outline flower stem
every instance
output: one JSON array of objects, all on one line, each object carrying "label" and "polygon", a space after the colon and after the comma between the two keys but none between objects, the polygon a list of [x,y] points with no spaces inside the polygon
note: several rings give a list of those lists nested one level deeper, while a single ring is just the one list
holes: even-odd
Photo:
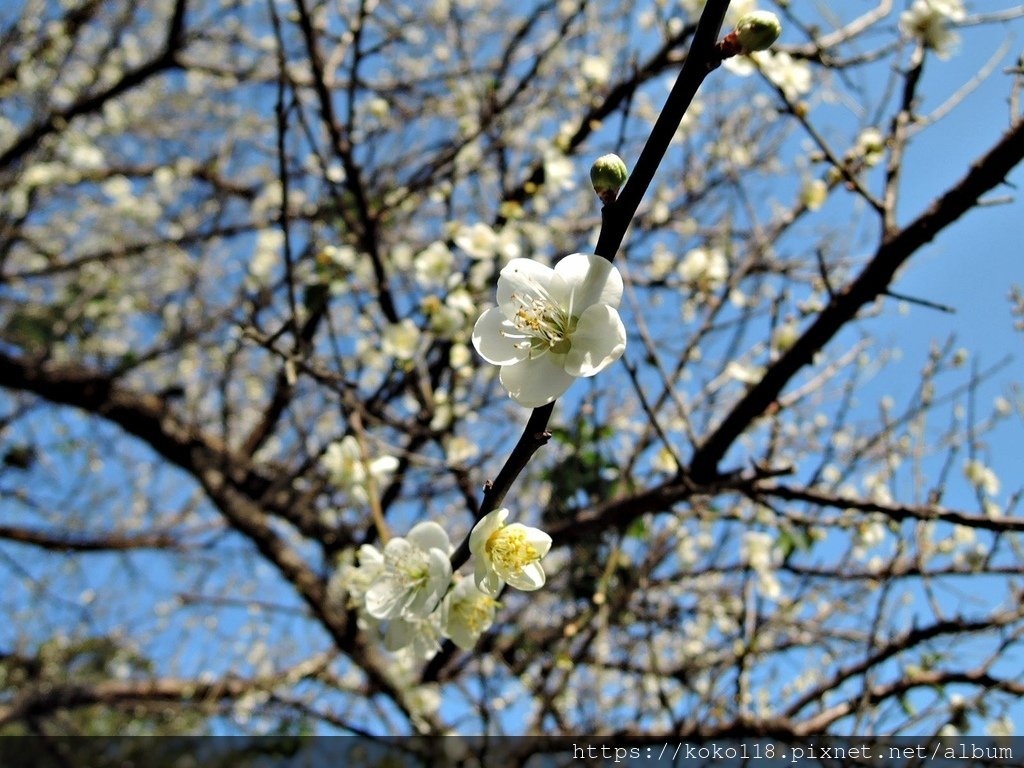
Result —
[{"label": "flower stem", "polygon": [[[708,74],[721,64],[722,54],[717,47],[717,40],[730,0],[708,0],[697,26],[687,57],[664,107],[656,122],[641,154],[618,198],[605,204],[602,210],[602,224],[595,253],[610,261],[614,259],[629,226],[696,92]],[[520,438],[495,480],[487,485],[476,519],[480,519],[500,506],[515,480],[527,465],[534,453],[551,438],[546,428],[555,403],[551,403],[534,409]],[[469,558],[468,534],[450,558],[454,570],[460,568]]]}]

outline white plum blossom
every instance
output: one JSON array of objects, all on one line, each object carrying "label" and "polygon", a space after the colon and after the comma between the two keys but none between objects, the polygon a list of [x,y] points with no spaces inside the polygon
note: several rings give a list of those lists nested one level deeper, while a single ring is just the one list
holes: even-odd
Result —
[{"label": "white plum blossom", "polygon": [[806,206],[809,211],[817,211],[823,206],[827,199],[829,192],[828,184],[823,179],[809,179],[805,181],[800,191],[800,202]]},{"label": "white plum blossom", "polygon": [[376,580],[365,593],[366,610],[372,617],[383,620],[425,618],[434,610],[447,590],[453,574],[449,558],[450,544],[447,534],[441,526],[431,521],[426,521],[413,526],[406,538],[396,537],[389,540],[383,549],[383,563]]},{"label": "white plum blossom", "polygon": [[753,54],[763,72],[773,84],[783,91],[787,99],[792,101],[811,90],[812,78],[810,67],[806,62],[794,59],[788,53],[763,51]]},{"label": "white plum blossom", "polygon": [[741,555],[744,563],[756,573],[761,594],[768,599],[775,600],[781,595],[781,586],[775,574],[775,557],[774,542],[772,536],[768,533],[756,531],[748,531],[743,534],[741,545]]},{"label": "white plum blossom", "polygon": [[723,252],[717,248],[710,248],[698,247],[689,251],[677,267],[678,273],[686,282],[703,291],[712,291],[722,286],[728,278],[728,263]]},{"label": "white plum blossom", "polygon": [[849,156],[852,159],[860,159],[866,167],[873,167],[879,164],[884,158],[886,147],[886,140],[883,134],[877,128],[869,127],[861,131]]},{"label": "white plum blossom", "polygon": [[435,241],[414,257],[414,265],[416,280],[421,287],[432,287],[444,285],[452,273],[454,262],[454,256],[446,244],[442,241]]},{"label": "white plum blossom", "polygon": [[334,602],[349,608],[363,608],[365,604],[365,595],[382,571],[384,566],[384,559],[379,550],[368,544],[363,544],[358,550],[356,557],[358,564],[352,564],[352,550],[348,550],[338,569],[328,582],[328,597]]},{"label": "white plum blossom", "polygon": [[446,465],[452,467],[463,465],[474,459],[479,453],[479,448],[477,443],[462,436],[453,435],[446,437],[443,441]]},{"label": "white plum blossom", "polygon": [[962,21],[966,15],[962,0],[915,0],[909,9],[901,14],[899,25],[904,35],[917,38],[925,47],[935,50],[937,56],[944,59],[949,57],[959,39],[957,34],[949,29],[949,21]]},{"label": "white plum blossom", "polygon": [[544,153],[545,186],[551,190],[571,190],[576,188],[576,170],[573,163],[561,150],[554,148],[548,148]]},{"label": "white plum blossom", "polygon": [[383,639],[384,648],[392,653],[402,651],[411,656],[414,663],[430,660],[440,649],[441,628],[439,612],[435,611],[424,617],[414,617],[414,616],[395,618],[388,623]]},{"label": "white plum blossom", "polygon": [[342,439],[328,446],[320,462],[328,472],[331,482],[343,489],[355,500],[361,503],[368,502],[367,482],[370,477],[378,484],[386,483],[399,464],[398,459],[390,455],[386,455],[364,462],[357,439],[352,435],[348,435]]},{"label": "white plum blossom", "polygon": [[794,101],[800,96],[809,92],[812,85],[812,75],[810,67],[805,61],[794,59],[788,52],[770,51],[758,51],[745,56],[730,57],[722,65],[735,74],[741,76],[747,76],[758,68],[766,78],[781,90],[790,101]]},{"label": "white plum blossom", "polygon": [[621,357],[626,345],[626,331],[617,311],[624,286],[619,272],[610,262],[598,256],[576,253],[561,259],[553,269],[529,259],[514,259],[500,271],[497,289],[498,307],[487,310],[479,318],[473,330],[472,341],[477,351],[485,360],[501,367],[500,381],[513,399],[526,407],[538,407],[553,401],[567,390],[576,377],[593,377]]},{"label": "white plum blossom", "polygon": [[492,228],[482,221],[460,228],[454,239],[455,244],[472,258],[477,259],[492,258],[495,252],[497,237]]},{"label": "white plum blossom", "polygon": [[420,332],[415,323],[409,319],[404,319],[396,323],[391,324],[384,329],[382,341],[382,351],[386,354],[403,361],[411,360],[415,355],[419,344]]},{"label": "white plum blossom", "polygon": [[584,57],[580,64],[580,72],[587,82],[594,85],[606,85],[610,79],[612,72],[612,64],[608,57],[602,56],[593,55]]},{"label": "white plum blossom", "polygon": [[1000,482],[997,476],[993,470],[980,461],[975,459],[966,461],[964,468],[964,475],[972,485],[981,490],[986,494],[991,496],[999,493],[1000,487]]},{"label": "white plum blossom", "polygon": [[503,508],[490,512],[475,525],[470,535],[469,548],[475,559],[475,584],[486,596],[497,597],[504,583],[522,591],[534,591],[543,586],[546,578],[540,562],[550,549],[552,541],[549,535],[538,529],[518,523],[506,524],[509,509]]},{"label": "white plum blossom", "polygon": [[498,602],[492,597],[480,590],[473,579],[463,578],[452,588],[442,602],[441,611],[443,634],[448,637],[459,647],[465,650],[471,650],[480,636],[489,629],[493,622]]},{"label": "white plum blossom", "polygon": [[521,249],[516,232],[512,229],[506,228],[497,233],[485,223],[477,222],[471,225],[460,227],[454,238],[454,244],[472,258],[478,260],[492,259],[498,256],[504,261],[516,258],[520,255]]}]

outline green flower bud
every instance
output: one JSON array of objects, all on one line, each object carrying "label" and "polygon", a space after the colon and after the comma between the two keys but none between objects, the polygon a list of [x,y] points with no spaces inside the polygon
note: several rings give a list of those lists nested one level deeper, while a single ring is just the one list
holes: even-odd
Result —
[{"label": "green flower bud", "polygon": [[777,40],[781,33],[781,23],[776,15],[768,11],[754,11],[743,16],[735,28],[741,46],[744,53],[766,50]]},{"label": "green flower bud", "polygon": [[624,161],[618,156],[614,154],[607,154],[597,159],[593,164],[590,171],[590,175],[594,189],[603,202],[607,203],[615,200],[618,192],[624,183],[628,175],[628,170]]}]

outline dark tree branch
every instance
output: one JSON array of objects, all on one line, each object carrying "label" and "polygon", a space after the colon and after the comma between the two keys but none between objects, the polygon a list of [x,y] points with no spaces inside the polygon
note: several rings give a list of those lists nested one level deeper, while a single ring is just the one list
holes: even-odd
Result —
[{"label": "dark tree branch", "polygon": [[[647,143],[618,200],[603,211],[601,231],[595,253],[613,262],[626,231],[696,91],[707,76],[721,62],[714,47],[730,0],[709,0],[701,16],[687,58]],[[535,452],[547,441],[547,424],[554,406],[552,402],[534,410],[523,433],[495,481],[486,492],[478,514],[478,519],[498,508],[517,477],[527,465]],[[452,555],[453,568],[459,568],[469,557],[467,536]]]},{"label": "dark tree branch", "polygon": [[987,154],[974,163],[966,175],[955,185],[931,204],[927,210],[903,228],[884,237],[874,256],[856,279],[843,289],[837,290],[831,301],[793,346],[769,367],[762,379],[751,387],[691,458],[690,473],[694,480],[702,482],[714,476],[722,459],[734,442],[778,397],[789,382],[864,306],[885,293],[899,268],[921,247],[932,240],[939,232],[975,206],[982,195],[1004,182],[1006,176],[1024,157],[1024,121],[1018,121]]},{"label": "dark tree branch", "polygon": [[931,520],[995,531],[1024,531],[1024,518],[997,518],[948,509],[935,505],[906,505],[859,499],[853,499],[820,491],[803,488],[795,488],[774,483],[766,483],[753,486],[750,493],[755,497],[769,496],[791,501],[802,501],[817,505],[843,509],[855,509],[865,512],[876,512],[894,520]]},{"label": "dark tree branch", "polygon": [[167,32],[162,50],[153,58],[127,73],[111,86],[94,94],[83,96],[62,111],[52,113],[23,133],[20,138],[0,154],[0,168],[7,168],[18,161],[48,136],[62,129],[67,123],[80,116],[92,113],[102,108],[107,102],[140,85],[159,73],[180,66],[177,57],[184,42],[184,23],[188,0],[177,0],[168,25]]},{"label": "dark tree branch", "polygon": [[387,693],[401,708],[402,696],[382,671],[362,633],[356,631],[354,617],[327,601],[325,582],[293,547],[274,529],[269,516],[253,499],[261,499],[259,483],[247,459],[231,452],[226,446],[180,423],[161,397],[133,393],[113,379],[79,366],[38,366],[0,352],[0,386],[34,393],[53,403],[73,406],[117,424],[130,434],[140,438],[169,461],[187,471],[195,477],[232,528],[249,540],[295,589],[317,619],[330,634],[338,650],[348,655],[364,670],[375,689]]},{"label": "dark tree branch", "polygon": [[0,539],[33,546],[46,550],[62,552],[103,552],[148,549],[179,550],[184,549],[180,536],[169,533],[157,532],[132,535],[114,533],[85,535],[59,534],[7,525],[0,525]]}]

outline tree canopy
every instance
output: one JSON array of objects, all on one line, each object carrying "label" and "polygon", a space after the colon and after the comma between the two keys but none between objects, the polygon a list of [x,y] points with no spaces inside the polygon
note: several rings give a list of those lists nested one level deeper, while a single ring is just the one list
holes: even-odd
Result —
[{"label": "tree canopy", "polygon": [[[1012,366],[972,355],[972,340],[926,334],[931,321],[956,309],[949,297],[907,294],[900,277],[948,236],[1020,213],[1011,176],[1024,156],[1023,61],[1012,47],[1024,6],[947,0],[763,4],[781,19],[782,37],[766,51],[729,32],[756,6],[747,0],[592,2],[585,0],[21,0],[0,9],[0,603],[0,733],[141,733],[610,734],[639,739],[1020,731],[1024,629],[1019,468],[1004,451],[1019,442],[1024,403]],[[1007,276],[1006,303],[984,319],[986,332],[1019,339],[1022,295]],[[623,187],[591,186],[591,164],[614,152],[629,172]],[[968,274],[1003,262],[982,247],[955,257]]]}]

